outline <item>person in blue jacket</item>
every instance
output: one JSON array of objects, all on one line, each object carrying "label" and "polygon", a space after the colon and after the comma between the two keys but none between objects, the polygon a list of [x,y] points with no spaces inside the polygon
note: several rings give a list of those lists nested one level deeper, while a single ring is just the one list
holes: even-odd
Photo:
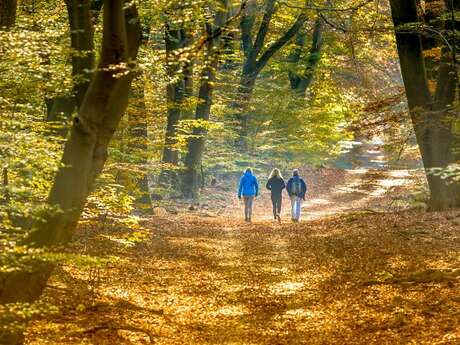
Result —
[{"label": "person in blue jacket", "polygon": [[300,219],[301,207],[302,201],[305,201],[305,197],[307,190],[307,186],[305,182],[299,175],[299,172],[296,168],[293,172],[293,176],[289,180],[286,188],[288,193],[291,200],[291,212],[292,218],[291,216],[293,222],[298,222]]},{"label": "person in blue jacket", "polygon": [[244,206],[245,222],[251,222],[252,214],[252,210],[254,198],[258,196],[259,188],[257,178],[254,176],[251,168],[247,168],[240,180],[238,192],[238,197],[239,199],[243,198],[244,202]]}]

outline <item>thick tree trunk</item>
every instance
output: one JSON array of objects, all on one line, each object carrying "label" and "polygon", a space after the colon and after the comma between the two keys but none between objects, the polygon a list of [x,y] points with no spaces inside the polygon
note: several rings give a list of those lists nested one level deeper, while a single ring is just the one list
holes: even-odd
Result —
[{"label": "thick tree trunk", "polygon": [[4,29],[8,30],[15,25],[17,8],[17,0],[0,0],[0,30]]},{"label": "thick tree trunk", "polygon": [[[65,146],[62,161],[62,166],[57,173],[48,198],[48,205],[59,208],[60,212],[44,214],[44,222],[36,223],[33,230],[24,244],[38,248],[46,247],[50,248],[65,245],[71,238],[85,204],[86,199],[103,167],[107,157],[108,145],[127,106],[129,91],[132,79],[132,73],[128,73],[123,65],[116,70],[110,70],[106,67],[127,63],[131,68],[136,58],[140,40],[140,28],[136,9],[132,7],[124,9],[124,0],[105,0],[104,5],[102,50],[99,66],[93,77],[78,115],[74,120],[70,136]],[[53,267],[52,264],[36,261],[30,270],[0,274],[0,304],[7,304],[21,302],[33,302],[39,298]],[[13,332],[0,334],[0,343],[13,344],[22,344],[22,332]]]},{"label": "thick tree trunk", "polygon": [[[456,92],[456,74],[454,62],[451,55],[445,49],[439,66],[437,87],[434,98],[430,94],[424,60],[421,34],[414,25],[419,22],[415,0],[391,0],[392,15],[396,31],[396,38],[402,74],[405,86],[410,113],[425,169],[430,190],[430,210],[440,210],[460,206],[460,183],[432,174],[432,169],[446,169],[449,165],[457,162],[459,158],[456,152],[459,145],[459,138],[453,132],[453,123],[459,117],[452,107]],[[406,26],[412,24],[411,28]]]}]

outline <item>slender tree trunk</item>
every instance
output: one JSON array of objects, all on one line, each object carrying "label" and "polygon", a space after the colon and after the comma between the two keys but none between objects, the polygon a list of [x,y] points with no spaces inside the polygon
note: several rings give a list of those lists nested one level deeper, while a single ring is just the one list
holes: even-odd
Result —
[{"label": "slender tree trunk", "polygon": [[[84,97],[89,86],[92,71],[95,65],[94,40],[94,31],[92,21],[92,15],[95,11],[95,4],[90,0],[66,0],[71,36],[71,47],[73,51],[72,58],[72,74],[75,85],[72,94],[64,95],[60,96],[48,101],[47,121],[58,121],[63,120],[68,122],[76,106],[77,110],[82,104]],[[63,127],[59,134],[65,136],[68,131],[68,127]]]},{"label": "slender tree trunk", "polygon": [[[453,125],[459,116],[452,106],[456,93],[456,67],[451,55],[444,49],[437,77],[438,81],[435,96],[431,96],[428,86],[428,80],[424,61],[422,39],[418,29],[413,26],[419,22],[416,0],[391,0],[392,16],[396,31],[396,38],[402,74],[405,86],[410,113],[425,169],[430,190],[430,210],[440,210],[460,206],[460,183],[432,174],[432,169],[445,169],[451,164],[457,162],[459,158],[457,150],[459,146],[459,137],[453,133]],[[411,28],[406,26],[412,24]]]},{"label": "slender tree trunk", "polygon": [[[221,36],[207,42],[205,61],[206,65],[202,72],[198,99],[198,103],[195,114],[195,119],[206,121],[210,120],[210,114],[212,103],[212,98],[216,80],[216,75],[219,64],[219,56],[222,48],[224,48],[224,41]],[[182,189],[184,197],[195,198],[198,196],[200,187],[203,185],[202,162],[206,139],[207,131],[205,127],[196,127],[193,131],[193,136],[188,143],[188,149],[185,161],[185,170],[183,174],[182,185]],[[223,28],[227,19],[231,12],[231,5],[229,0],[220,0],[219,5],[214,21],[214,25],[208,24],[206,26],[207,35],[212,36],[213,31],[217,28]]]},{"label": "slender tree trunk", "polygon": [[[196,198],[198,195],[200,184],[200,171],[202,163],[202,158],[204,150],[207,131],[204,127],[196,127],[193,131],[193,138],[189,139],[187,154],[185,158],[185,170],[183,174],[182,189],[185,197]],[[212,95],[216,78],[215,74],[218,66],[218,58],[213,50],[215,43],[210,43],[208,46],[208,65],[204,69],[201,80],[198,98],[198,103],[196,110],[195,119],[207,121],[209,120],[212,101]]]},{"label": "slender tree trunk", "polygon": [[141,209],[145,211],[151,209],[151,204],[148,183],[148,158],[146,157],[147,149],[148,133],[145,102],[144,87],[144,81],[142,76],[140,76],[133,82],[130,105],[127,114],[129,121],[129,131],[128,154],[132,154],[136,159],[136,163],[140,167],[139,171],[136,175],[136,182],[138,195],[136,197],[135,203],[137,209]]},{"label": "slender tree trunk", "polygon": [[[321,51],[323,44],[323,36],[324,24],[323,20],[320,16],[315,22],[312,38],[312,44],[304,66],[300,67],[302,71],[299,73],[294,70],[289,72],[289,77],[291,85],[291,89],[295,91],[300,97],[304,97],[313,80],[316,69],[321,57]],[[295,49],[289,58],[289,62],[293,63],[295,69],[299,68],[298,65],[301,59],[302,50],[306,43],[306,32],[301,32],[297,34],[296,45]]]},{"label": "slender tree trunk", "polygon": [[179,154],[176,148],[174,147],[177,143],[176,134],[177,136],[176,128],[181,118],[183,102],[185,93],[185,85],[184,76],[178,73],[180,69],[181,65],[177,55],[180,49],[185,47],[187,40],[186,31],[182,28],[172,28],[167,24],[165,35],[168,69],[168,75],[171,81],[167,84],[167,103],[168,109],[166,135],[165,136],[165,145],[163,153],[163,163],[177,165],[179,160]]},{"label": "slender tree trunk", "polygon": [[[85,98],[73,123],[70,136],[65,146],[62,161],[62,166],[57,173],[48,198],[48,204],[59,208],[60,212],[44,214],[44,222],[36,223],[33,230],[24,244],[38,248],[46,247],[51,248],[66,245],[71,238],[89,194],[106,161],[108,145],[126,108],[133,72],[127,73],[125,67],[109,71],[108,66],[118,66],[124,63],[132,67],[135,60],[140,42],[140,28],[136,9],[132,6],[124,10],[124,0],[104,0],[103,37],[99,67],[93,76]],[[53,267],[52,264],[36,260],[29,270],[6,273],[0,273],[0,303],[7,306],[11,303],[32,302],[39,298]],[[14,345],[23,343],[23,332],[0,333],[0,343]],[[19,324],[25,321],[18,319]],[[0,317],[9,318],[5,314]]]},{"label": "slender tree trunk", "polygon": [[243,67],[237,97],[240,97],[231,103],[231,107],[238,110],[236,117],[239,122],[240,130],[239,144],[242,150],[246,150],[248,146],[249,126],[249,121],[248,106],[252,96],[257,78],[260,73],[272,57],[290,41],[300,31],[307,19],[306,13],[300,13],[290,28],[264,50],[265,41],[270,28],[271,19],[276,11],[276,0],[265,0],[265,11],[255,38],[253,38],[253,28],[255,23],[256,13],[256,3],[253,1],[249,2],[243,13],[240,25],[241,33],[241,40],[244,57]]},{"label": "slender tree trunk", "polygon": [[241,77],[240,82],[237,93],[237,100],[233,101],[232,108],[237,111],[236,117],[240,125],[239,146],[244,150],[246,150],[248,146],[249,127],[249,122],[250,116],[249,111],[249,107],[252,97],[258,76],[260,72],[256,70],[253,64],[246,63],[243,67],[243,73]]},{"label": "slender tree trunk", "polygon": [[4,28],[4,29],[8,30],[15,25],[17,8],[17,0],[0,0],[0,30]]}]

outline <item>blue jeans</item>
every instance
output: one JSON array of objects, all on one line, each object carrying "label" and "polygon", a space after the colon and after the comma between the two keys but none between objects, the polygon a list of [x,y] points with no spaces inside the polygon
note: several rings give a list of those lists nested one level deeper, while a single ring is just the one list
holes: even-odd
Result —
[{"label": "blue jeans", "polygon": [[297,196],[293,196],[295,195],[291,196],[291,218],[294,220],[300,220],[301,206],[303,199]]},{"label": "blue jeans", "polygon": [[243,196],[244,204],[245,221],[251,221],[252,215],[252,210],[254,198],[254,196]]}]

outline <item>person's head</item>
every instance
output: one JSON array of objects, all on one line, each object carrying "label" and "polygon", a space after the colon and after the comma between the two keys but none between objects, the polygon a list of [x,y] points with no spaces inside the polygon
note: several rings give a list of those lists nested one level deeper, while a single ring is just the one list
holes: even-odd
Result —
[{"label": "person's head", "polygon": [[252,168],[248,167],[247,169],[246,167],[245,173],[248,174],[253,174]]},{"label": "person's head", "polygon": [[293,172],[293,176],[299,176],[299,172],[298,169],[294,169]]},{"label": "person's head", "polygon": [[271,172],[271,173],[269,177],[270,178],[276,177],[278,178],[282,178],[282,176],[279,169],[278,168],[274,168]]}]

